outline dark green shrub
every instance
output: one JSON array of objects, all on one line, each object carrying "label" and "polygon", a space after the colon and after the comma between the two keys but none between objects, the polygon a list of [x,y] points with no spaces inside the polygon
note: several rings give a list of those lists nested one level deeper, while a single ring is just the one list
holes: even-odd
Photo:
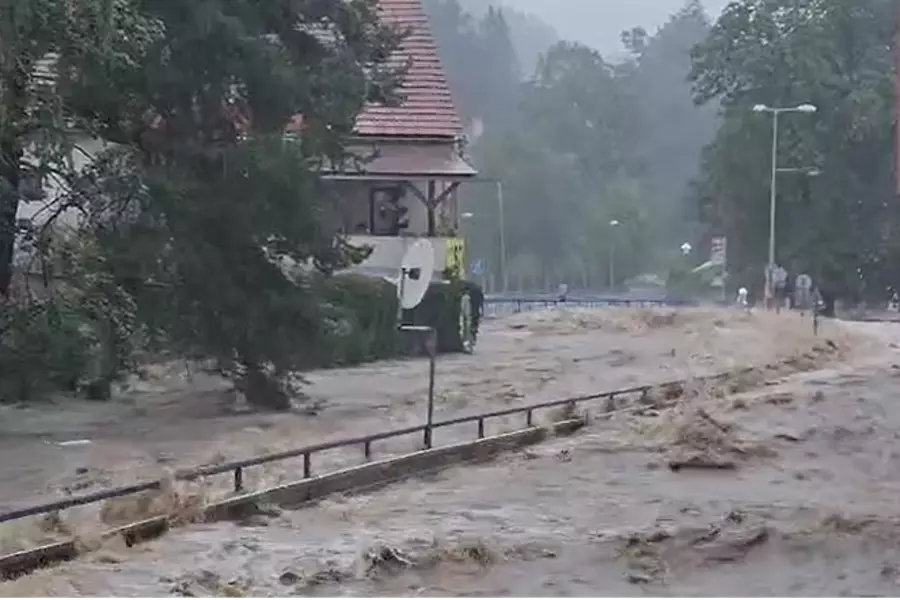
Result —
[{"label": "dark green shrub", "polygon": [[100,312],[95,304],[82,297],[55,296],[44,300],[35,300],[22,304],[4,302],[0,308],[0,402],[25,402],[39,399],[54,391],[85,392],[90,399],[105,399],[109,397],[110,384],[131,369],[130,359],[133,349],[129,344],[128,332],[106,312]]},{"label": "dark green shrub", "polygon": [[72,318],[73,312],[67,304],[51,301],[19,305],[5,301],[0,308],[0,399],[4,402],[23,402],[37,399],[55,389],[75,390],[90,361],[87,349],[86,337],[79,331],[79,320]]}]

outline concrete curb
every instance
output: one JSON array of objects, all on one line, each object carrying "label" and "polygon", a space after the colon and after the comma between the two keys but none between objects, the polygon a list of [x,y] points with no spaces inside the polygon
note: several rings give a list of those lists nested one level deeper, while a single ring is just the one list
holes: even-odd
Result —
[{"label": "concrete curb", "polygon": [[[293,508],[322,499],[333,494],[368,490],[425,473],[439,471],[456,465],[490,461],[499,454],[522,447],[539,443],[549,437],[568,435],[582,428],[586,423],[585,419],[578,418],[554,423],[547,426],[533,427],[473,441],[444,446],[347,468],[317,476],[215,502],[204,507],[200,521],[207,522],[241,518],[259,512],[261,505],[276,505]],[[76,538],[10,554],[0,557],[0,579],[14,579],[33,571],[77,558],[91,551]],[[121,535],[128,546],[161,536],[175,525],[169,516],[158,516],[106,531],[100,535],[101,542]]]}]

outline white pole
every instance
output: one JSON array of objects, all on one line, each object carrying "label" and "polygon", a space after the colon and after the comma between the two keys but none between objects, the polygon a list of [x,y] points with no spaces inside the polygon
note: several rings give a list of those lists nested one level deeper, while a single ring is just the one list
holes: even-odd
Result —
[{"label": "white pole", "polygon": [[615,282],[615,242],[616,244],[615,235],[615,231],[619,224],[618,220],[614,219],[609,222],[610,229],[609,232],[610,239],[609,258],[609,267],[608,271],[609,281],[609,288],[614,290]]},{"label": "white pole", "polygon": [[495,181],[497,192],[499,220],[500,252],[500,264],[502,288],[503,293],[508,292],[508,277],[505,232],[504,202],[503,185],[500,180]]},{"label": "white pole", "polygon": [[609,267],[608,269],[609,281],[609,286],[610,290],[614,289],[615,277],[614,278],[615,252],[615,242],[614,235],[610,235]]},{"label": "white pole", "polygon": [[771,158],[770,206],[769,223],[768,258],[768,271],[767,280],[769,297],[774,299],[774,282],[773,277],[776,260],[775,252],[776,248],[775,234],[776,228],[777,181],[777,159],[779,124],[779,117],[780,111],[777,109],[773,109],[773,128]]}]

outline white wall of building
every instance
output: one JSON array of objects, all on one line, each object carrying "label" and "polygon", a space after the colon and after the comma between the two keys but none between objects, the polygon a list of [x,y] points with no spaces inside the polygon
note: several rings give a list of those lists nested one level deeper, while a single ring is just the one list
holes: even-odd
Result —
[{"label": "white wall of building", "polygon": [[[45,196],[42,200],[20,201],[17,212],[17,219],[19,223],[27,221],[33,229],[41,228],[50,219],[54,219],[54,231],[65,231],[78,227],[80,212],[73,207],[58,213],[61,203],[65,202],[68,191],[65,183],[58,178],[50,176],[42,183]],[[109,144],[100,139],[79,135],[75,141],[76,148],[70,156],[71,166],[79,172],[92,162]],[[24,273],[33,273],[38,267],[34,262],[29,240],[21,238],[17,240],[13,263],[18,270]],[[25,161],[30,158],[26,152]]]},{"label": "white wall of building", "polygon": [[[53,177],[48,177],[44,182],[43,186],[46,196],[43,201],[22,201],[19,205],[17,215],[18,220],[29,220],[36,226],[40,226],[54,214],[54,208],[65,195],[67,191],[64,183]],[[75,170],[80,171],[94,160],[96,156],[110,145],[105,141],[87,136],[78,136],[76,140],[76,149],[72,153],[70,160]],[[70,209],[58,217],[57,222],[64,225],[77,226],[78,212]],[[25,160],[29,160],[27,153]]]}]

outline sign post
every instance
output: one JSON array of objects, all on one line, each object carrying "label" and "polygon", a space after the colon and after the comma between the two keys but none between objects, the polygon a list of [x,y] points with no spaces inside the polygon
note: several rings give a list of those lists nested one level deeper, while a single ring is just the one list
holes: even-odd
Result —
[{"label": "sign post", "polygon": [[726,289],[727,283],[727,238],[724,236],[716,236],[711,239],[710,262],[719,268],[720,272],[717,276],[716,281],[721,287],[721,300],[724,304],[727,299],[727,293]]},{"label": "sign post", "polygon": [[424,335],[424,342],[429,360],[428,391],[427,395],[426,418],[424,433],[424,445],[426,449],[431,449],[433,444],[433,433],[434,411],[436,368],[437,346],[437,330],[433,327],[427,326],[401,325],[399,328],[401,332],[406,332],[419,335]]}]

